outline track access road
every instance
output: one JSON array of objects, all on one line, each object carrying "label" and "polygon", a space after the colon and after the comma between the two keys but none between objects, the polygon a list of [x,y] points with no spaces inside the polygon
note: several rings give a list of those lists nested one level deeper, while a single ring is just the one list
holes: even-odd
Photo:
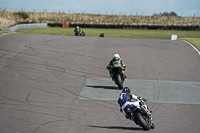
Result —
[{"label": "track access road", "polygon": [[147,104],[153,112],[153,118],[156,128],[148,132],[163,133],[176,132],[186,133],[190,132],[199,133],[200,113],[200,98],[198,97],[200,88],[200,57],[193,48],[183,41],[134,39],[110,38],[83,37],[45,35],[18,34],[9,34],[0,37],[0,132],[27,133],[88,133],[99,133],[104,132],[109,133],[113,132],[118,133],[124,132],[128,133],[144,131],[130,120],[125,119],[124,115],[119,111],[119,107],[117,103],[117,98],[120,92],[110,78],[106,67],[114,54],[119,53],[127,67],[126,70],[127,80],[124,84],[131,87],[132,92],[145,98],[148,97],[149,101]]}]

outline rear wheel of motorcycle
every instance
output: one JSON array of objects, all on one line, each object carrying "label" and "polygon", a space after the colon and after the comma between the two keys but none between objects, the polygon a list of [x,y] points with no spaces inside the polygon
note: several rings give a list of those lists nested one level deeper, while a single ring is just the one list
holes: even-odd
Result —
[{"label": "rear wheel of motorcycle", "polygon": [[119,89],[123,89],[122,79],[121,78],[120,74],[116,74],[116,78],[115,81],[116,79],[116,84],[117,84]]},{"label": "rear wheel of motorcycle", "polygon": [[149,124],[143,117],[140,112],[137,112],[136,114],[136,118],[137,120],[143,128],[145,130],[150,130],[151,128],[150,122]]}]

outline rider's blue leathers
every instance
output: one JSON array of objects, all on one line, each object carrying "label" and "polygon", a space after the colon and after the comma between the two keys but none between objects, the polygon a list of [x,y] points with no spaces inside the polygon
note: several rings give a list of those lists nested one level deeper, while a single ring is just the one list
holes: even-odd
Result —
[{"label": "rider's blue leathers", "polygon": [[127,95],[127,93],[121,93],[119,97],[118,102],[120,106],[120,110],[122,111],[126,118],[128,118],[131,114],[130,107],[134,107],[134,102],[132,102],[129,100],[127,99],[133,99],[138,100],[138,97],[137,96],[133,94]]},{"label": "rider's blue leathers", "polygon": [[[132,121],[131,112],[134,112],[134,107],[135,109],[137,105],[137,102],[131,102],[131,99],[137,100],[141,100],[142,98],[137,96],[133,94],[127,93],[122,93],[119,95],[118,102],[120,106],[120,111],[123,112],[123,113],[127,119],[131,119]],[[152,121],[152,117],[151,119],[151,125],[152,127],[150,128],[155,128],[155,127]],[[134,120],[137,125],[139,124],[139,123],[133,119],[133,122]],[[144,101],[139,103],[141,103],[141,105],[144,105]],[[135,103],[136,105],[134,105]]]}]

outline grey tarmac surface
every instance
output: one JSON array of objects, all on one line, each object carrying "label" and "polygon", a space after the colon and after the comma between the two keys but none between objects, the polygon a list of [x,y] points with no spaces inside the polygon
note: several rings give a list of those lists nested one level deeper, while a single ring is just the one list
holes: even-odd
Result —
[{"label": "grey tarmac surface", "polygon": [[[128,78],[125,82],[125,84],[132,86],[132,91],[138,91],[137,95],[149,96],[150,100],[147,104],[153,112],[153,118],[156,128],[148,132],[163,133],[175,132],[178,133],[199,133],[200,113],[199,96],[198,98],[200,88],[199,84],[200,80],[200,57],[195,50],[184,41],[133,39],[111,38],[83,37],[44,35],[18,34],[9,34],[0,37],[0,132],[5,133],[88,133],[119,133],[124,132],[128,133],[137,132],[144,132],[141,128],[136,125],[132,121],[125,119],[124,115],[120,113],[117,99],[107,99],[109,95],[102,100],[102,98],[109,91],[112,98],[112,92],[119,95],[120,91],[116,89],[116,86],[109,77],[106,67],[114,53],[119,53],[126,65],[126,73]],[[100,99],[94,98],[84,98],[83,93],[87,87],[95,91],[87,91],[89,95],[100,89],[101,95],[97,95]],[[103,84],[95,84],[89,79],[103,79]],[[174,103],[170,102],[162,103],[168,96],[173,99]],[[160,92],[155,94],[156,100],[150,97],[153,93],[149,90]],[[144,89],[135,89],[140,87]]]},{"label": "grey tarmac surface", "polygon": [[[200,88],[200,82],[192,82],[174,81],[170,81],[150,80],[144,80],[130,79],[126,79],[123,85],[124,87],[127,86],[131,89],[131,92],[134,92],[135,95],[148,99],[149,102],[166,103],[173,103],[192,104],[200,104],[200,91],[199,86]],[[118,99],[120,92],[121,94],[121,90],[119,90],[117,86],[113,86],[113,82],[108,78],[87,78],[85,85],[83,87],[81,92],[79,96],[80,99],[86,99],[107,100],[111,100],[116,101],[116,99]]]}]

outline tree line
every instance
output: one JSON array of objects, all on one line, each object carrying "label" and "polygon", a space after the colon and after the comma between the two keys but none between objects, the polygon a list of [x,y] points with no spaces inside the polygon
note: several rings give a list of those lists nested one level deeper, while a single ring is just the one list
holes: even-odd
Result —
[{"label": "tree line", "polygon": [[153,16],[177,16],[177,14],[176,13],[172,11],[173,12],[167,13],[169,12],[158,13],[154,13]]}]

